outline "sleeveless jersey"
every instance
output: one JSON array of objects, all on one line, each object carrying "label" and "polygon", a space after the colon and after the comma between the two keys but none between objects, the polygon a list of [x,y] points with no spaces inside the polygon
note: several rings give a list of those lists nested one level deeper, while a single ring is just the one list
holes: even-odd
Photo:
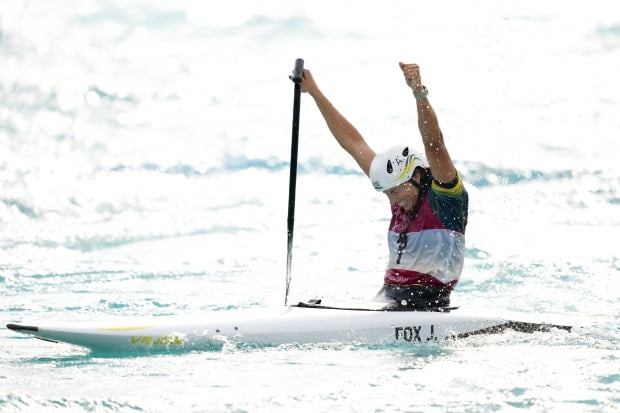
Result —
[{"label": "sleeveless jersey", "polygon": [[468,205],[468,195],[463,185],[461,176],[457,173],[457,184],[451,188],[442,187],[434,181],[422,201],[416,216],[407,229],[407,243],[398,265],[398,238],[408,220],[408,212],[398,205],[393,205],[388,237],[388,243],[390,252],[388,267],[384,278],[385,284],[400,285],[424,285],[452,289],[458,281],[463,268],[465,247],[465,228],[467,223]]}]

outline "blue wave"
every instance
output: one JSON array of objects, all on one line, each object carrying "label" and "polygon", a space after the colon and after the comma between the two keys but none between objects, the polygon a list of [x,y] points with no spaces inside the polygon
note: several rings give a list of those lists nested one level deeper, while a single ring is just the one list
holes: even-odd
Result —
[{"label": "blue wave", "polygon": [[216,225],[206,229],[198,229],[190,232],[166,234],[152,235],[143,236],[137,235],[133,236],[117,237],[110,236],[106,237],[90,237],[86,238],[78,237],[70,241],[63,242],[62,246],[66,248],[83,252],[89,252],[138,243],[172,239],[181,237],[192,236],[196,236],[208,234],[219,233],[233,234],[238,233],[255,231],[255,229],[246,227],[234,226],[228,226]]},{"label": "blue wave", "polygon": [[140,8],[110,8],[97,13],[93,13],[74,17],[71,21],[77,24],[88,26],[98,23],[103,23],[111,21],[123,24],[129,27],[142,26],[148,27],[154,29],[159,29],[180,26],[188,23],[185,11],[181,10],[160,10]]},{"label": "blue wave", "polygon": [[573,170],[564,170],[547,172],[539,170],[524,170],[500,168],[491,167],[480,163],[463,163],[464,167],[459,167],[464,179],[467,183],[479,188],[488,187],[496,185],[513,185],[527,182],[538,181],[555,181],[575,178],[575,174]]},{"label": "blue wave", "polygon": [[613,25],[599,26],[597,30],[597,33],[602,36],[610,36],[608,35],[616,36],[620,36],[620,24],[617,24]]},{"label": "blue wave", "polygon": [[[156,163],[146,162],[137,167],[121,164],[112,167],[110,171],[119,173],[134,170],[143,170],[173,175],[183,175],[187,177],[193,177],[208,176],[214,174],[225,172],[235,172],[250,169],[256,169],[276,172],[289,169],[290,163],[276,157],[262,158],[250,158],[243,156],[227,156],[222,161],[221,165],[201,170],[190,164],[185,164],[181,163],[169,166],[160,165]],[[363,175],[363,173],[356,168],[349,168],[340,165],[326,164],[318,159],[310,159],[307,161],[298,163],[298,173],[307,174],[318,172],[337,175]]]},{"label": "blue wave", "polygon": [[95,93],[99,98],[105,101],[110,101],[112,102],[117,101],[121,101],[129,103],[136,104],[140,101],[138,98],[132,95],[121,96],[116,93],[112,92],[108,92],[97,86],[92,86],[86,91],[85,95],[91,92]]},{"label": "blue wave", "polygon": [[27,216],[31,218],[36,218],[40,215],[37,214],[33,208],[27,205],[23,202],[15,199],[0,199],[0,201],[8,207],[15,207],[22,214]]},{"label": "blue wave", "polygon": [[30,245],[43,248],[52,249],[62,247],[72,250],[83,252],[89,252],[145,242],[168,240],[183,237],[187,237],[221,233],[226,234],[230,234],[245,233],[257,231],[256,228],[237,226],[214,225],[208,228],[203,228],[184,232],[160,234],[152,234],[144,235],[136,234],[132,236],[121,236],[109,235],[86,237],[77,236],[62,242],[40,239],[35,241],[7,240],[0,240],[0,249],[6,250],[18,247],[21,245]]}]

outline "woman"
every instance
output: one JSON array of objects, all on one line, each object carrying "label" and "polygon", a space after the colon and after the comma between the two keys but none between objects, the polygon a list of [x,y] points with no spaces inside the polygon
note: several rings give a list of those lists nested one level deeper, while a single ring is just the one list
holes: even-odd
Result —
[{"label": "woman", "polygon": [[467,222],[468,196],[459,173],[455,168],[445,145],[436,115],[428,99],[428,89],[422,84],[419,65],[400,63],[399,64],[407,85],[412,89],[417,108],[418,124],[426,157],[414,151],[407,143],[377,154],[371,149],[356,128],[336,109],[322,93],[309,70],[304,70],[301,85],[301,90],[311,95],[336,140],[356,161],[365,174],[370,178],[376,190],[386,194],[391,205],[392,215],[388,233],[389,261],[384,278],[384,285],[377,297],[392,302],[395,307],[401,309],[432,309],[450,306],[449,296],[459,279],[463,267],[465,243],[464,235]]}]

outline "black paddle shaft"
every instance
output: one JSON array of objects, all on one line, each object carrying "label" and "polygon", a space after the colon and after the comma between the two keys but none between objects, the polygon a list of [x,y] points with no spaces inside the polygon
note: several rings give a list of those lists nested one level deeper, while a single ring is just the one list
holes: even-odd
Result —
[{"label": "black paddle shaft", "polygon": [[293,111],[292,134],[291,151],[288,206],[287,223],[287,261],[286,280],[285,305],[287,305],[288,295],[291,276],[292,254],[293,243],[294,223],[296,188],[297,167],[299,132],[301,83],[303,74],[304,59],[298,58],[295,63],[293,74],[290,78],[294,83],[294,98]]}]

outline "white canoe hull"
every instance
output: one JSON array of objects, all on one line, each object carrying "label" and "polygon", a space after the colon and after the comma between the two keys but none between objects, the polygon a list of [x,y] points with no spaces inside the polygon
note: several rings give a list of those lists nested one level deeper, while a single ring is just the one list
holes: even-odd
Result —
[{"label": "white canoe hull", "polygon": [[[199,348],[205,346],[242,343],[264,345],[323,343],[359,343],[368,345],[405,344],[450,340],[477,334],[495,333],[510,329],[530,332],[550,328],[546,324],[512,321],[497,317],[468,315],[459,310],[447,312],[421,311],[385,311],[354,309],[291,306],[277,309],[254,309],[210,312],[193,317],[164,317],[107,322],[75,322],[64,324],[7,324],[9,329],[47,340],[72,344],[95,350],[110,351]],[[569,330],[567,326],[551,326]]]}]

